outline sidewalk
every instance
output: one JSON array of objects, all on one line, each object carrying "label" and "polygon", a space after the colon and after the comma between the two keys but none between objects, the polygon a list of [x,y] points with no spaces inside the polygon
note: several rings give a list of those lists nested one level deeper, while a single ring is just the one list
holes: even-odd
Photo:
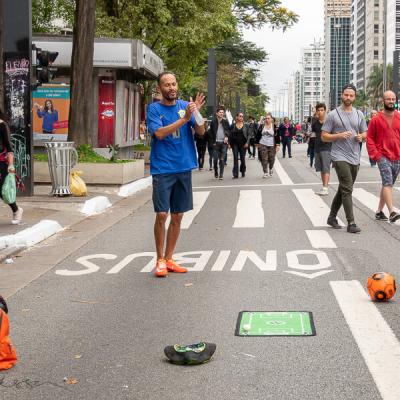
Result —
[{"label": "sidewalk", "polygon": [[151,184],[151,178],[147,177],[124,186],[88,186],[88,195],[84,197],[69,196],[65,197],[56,197],[49,195],[52,185],[35,185],[34,196],[29,197],[21,196],[17,197],[17,204],[24,209],[22,222],[18,225],[11,225],[12,213],[10,207],[1,201],[0,208],[0,263],[22,250],[51,236],[59,231],[79,222],[92,215],[98,214],[122,200],[123,198],[133,194]]}]

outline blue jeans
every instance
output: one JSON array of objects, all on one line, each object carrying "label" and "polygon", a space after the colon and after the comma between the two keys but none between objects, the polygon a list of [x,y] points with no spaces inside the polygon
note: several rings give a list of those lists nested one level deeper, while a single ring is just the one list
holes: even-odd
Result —
[{"label": "blue jeans", "polygon": [[288,150],[288,154],[290,158],[291,156],[291,145],[292,139],[289,135],[289,137],[283,137],[282,140],[283,147],[282,149],[283,157],[285,157],[286,153],[286,147]]}]

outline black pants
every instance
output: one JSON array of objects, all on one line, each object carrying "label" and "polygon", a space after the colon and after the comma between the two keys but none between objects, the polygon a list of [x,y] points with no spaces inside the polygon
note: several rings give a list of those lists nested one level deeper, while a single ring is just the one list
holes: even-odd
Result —
[{"label": "black pants", "polygon": [[246,153],[246,149],[241,145],[236,144],[232,144],[232,149],[234,161],[233,169],[232,171],[233,177],[238,177],[239,167],[239,156],[240,158],[240,171],[243,177],[245,175],[246,169],[245,157]]},{"label": "black pants", "polygon": [[209,168],[212,169],[213,167],[213,145],[211,144],[210,146],[210,143],[207,147],[209,158]]},{"label": "black pants", "polygon": [[289,137],[283,137],[282,142],[283,147],[282,149],[283,157],[285,157],[286,153],[286,147],[288,150],[288,154],[290,158],[291,156],[291,145],[292,139],[289,135]]},{"label": "black pants", "polygon": [[206,150],[206,144],[200,144],[196,143],[198,157],[198,161],[199,169],[203,169],[204,163],[205,154]]},{"label": "black pants", "polygon": [[247,149],[249,156],[255,157],[256,152],[256,148],[254,140],[255,139],[251,139],[250,142],[248,149]]},{"label": "black pants", "polygon": [[[5,162],[0,162],[0,198],[2,198],[2,189],[5,178],[8,174],[7,168],[8,170],[8,164]],[[18,209],[16,202],[9,204],[9,205],[13,212],[15,213]]]}]

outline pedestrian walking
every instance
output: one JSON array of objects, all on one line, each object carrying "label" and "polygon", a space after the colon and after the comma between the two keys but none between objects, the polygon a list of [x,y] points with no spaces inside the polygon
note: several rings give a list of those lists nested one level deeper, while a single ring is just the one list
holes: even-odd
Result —
[{"label": "pedestrian walking", "polygon": [[382,181],[382,185],[378,209],[375,215],[375,219],[387,221],[388,217],[383,212],[383,207],[386,205],[389,211],[389,221],[392,223],[400,219],[400,214],[395,211],[393,205],[393,186],[396,181],[400,171],[400,113],[395,110],[396,94],[391,91],[386,91],[383,95],[384,110],[378,113],[370,122],[368,127],[367,142],[367,148],[370,158],[377,162]]},{"label": "pedestrian walking", "polygon": [[256,148],[255,139],[257,134],[258,128],[258,124],[257,124],[252,116],[248,116],[248,128],[250,136],[250,140],[248,149],[249,159],[255,159],[256,152]]},{"label": "pedestrian walking", "polygon": [[204,166],[205,155],[207,146],[207,137],[206,132],[202,135],[195,133],[195,138],[197,153],[198,167],[199,171],[202,171]]},{"label": "pedestrian walking", "polygon": [[359,143],[366,139],[367,127],[366,122],[363,114],[358,110],[352,106],[356,98],[356,89],[354,85],[349,84],[343,88],[341,97],[342,101],[342,105],[331,111],[328,116],[322,128],[322,139],[326,142],[332,142],[331,152],[331,156],[339,181],[339,185],[338,190],[332,202],[330,214],[326,223],[336,229],[341,228],[337,220],[337,214],[343,203],[343,206],[348,224],[347,228],[347,232],[352,233],[358,233],[362,230],[356,225],[354,218],[352,196],[353,186],[356,179],[360,163],[360,148]]},{"label": "pedestrian walking", "polygon": [[[0,108],[0,198],[2,198],[2,189],[5,179],[8,174],[15,174],[16,172],[14,165],[14,154],[12,144],[10,138],[9,127],[7,123],[7,118],[3,111]],[[9,205],[12,211],[12,217],[11,224],[19,224],[22,219],[23,211],[22,207],[19,207],[15,202]]]},{"label": "pedestrian walking", "polygon": [[223,180],[224,170],[229,138],[229,125],[228,121],[224,118],[225,112],[224,107],[218,107],[216,113],[215,118],[210,122],[209,137],[210,143],[212,143],[213,149],[213,159],[214,175],[216,179]]},{"label": "pedestrian walking", "polygon": [[[168,272],[185,273],[187,269],[177,264],[172,257],[179,236],[182,217],[185,212],[193,209],[192,176],[192,170],[197,167],[193,128],[198,135],[204,134],[204,124],[195,123],[194,113],[198,113],[204,103],[204,98],[203,94],[197,94],[195,101],[186,102],[177,98],[178,86],[175,75],[170,72],[162,72],[157,79],[158,89],[162,97],[160,102],[149,104],[147,114],[148,129],[152,137],[150,163],[150,170],[153,180],[153,203],[156,216],[154,227],[154,232],[157,258],[155,274],[158,278],[167,276]],[[169,211],[172,217],[166,235],[165,232],[165,225]]]},{"label": "pedestrian walking", "polygon": [[[239,170],[242,177],[245,177],[246,169],[246,159],[245,161],[246,150],[248,147],[250,142],[251,136],[248,125],[244,123],[244,116],[242,112],[237,112],[235,120],[231,128],[229,143],[232,149],[233,156],[234,160],[233,167],[232,171],[233,179],[238,179]],[[240,169],[239,166],[239,157],[240,159]]]},{"label": "pedestrian walking", "polygon": [[269,112],[265,118],[262,125],[260,125],[257,133],[255,141],[262,166],[263,170],[263,179],[273,175],[273,169],[275,161],[276,154],[279,149],[280,143],[280,137],[274,125],[272,116]]},{"label": "pedestrian walking", "polygon": [[293,137],[295,134],[295,128],[290,122],[288,117],[285,117],[283,122],[279,126],[279,134],[281,139],[282,147],[283,158],[285,158],[286,154],[286,149],[288,150],[288,154],[289,158],[292,158],[291,148],[291,144],[293,139]]},{"label": "pedestrian walking", "polygon": [[318,103],[316,106],[316,118],[313,119],[312,127],[312,131],[315,135],[315,144],[314,148],[315,158],[315,166],[316,172],[321,172],[322,188],[319,192],[315,193],[322,196],[328,195],[329,191],[328,187],[329,185],[330,174],[331,156],[331,143],[322,141],[321,135],[322,131],[322,127],[326,119],[326,105],[323,103]]}]

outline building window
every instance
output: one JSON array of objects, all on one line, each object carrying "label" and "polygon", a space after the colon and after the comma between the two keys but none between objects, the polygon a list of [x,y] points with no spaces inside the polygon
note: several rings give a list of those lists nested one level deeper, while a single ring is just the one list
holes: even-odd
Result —
[{"label": "building window", "polygon": [[379,25],[378,24],[374,24],[374,33],[379,33]]},{"label": "building window", "polygon": [[375,60],[379,59],[379,51],[378,50],[374,50],[374,58]]}]

